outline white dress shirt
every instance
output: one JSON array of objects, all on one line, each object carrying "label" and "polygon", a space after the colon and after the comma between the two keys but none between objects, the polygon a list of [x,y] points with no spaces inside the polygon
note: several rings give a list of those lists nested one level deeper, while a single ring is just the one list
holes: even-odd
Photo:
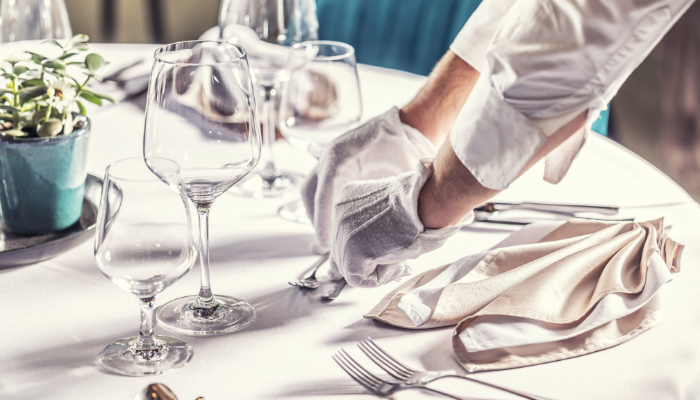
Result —
[{"label": "white dress shirt", "polygon": [[483,186],[494,189],[504,189],[515,179],[546,138],[582,112],[588,110],[586,126],[548,156],[544,178],[554,184],[562,178],[584,141],[585,133],[617,92],[621,85],[694,0],[485,0],[475,12],[451,45],[451,50],[482,74],[452,128],[450,140],[457,156]]}]

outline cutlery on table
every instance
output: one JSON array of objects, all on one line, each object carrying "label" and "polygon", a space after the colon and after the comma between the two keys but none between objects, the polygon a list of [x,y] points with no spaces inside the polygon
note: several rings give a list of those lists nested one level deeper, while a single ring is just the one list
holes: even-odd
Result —
[{"label": "cutlery on table", "polygon": [[417,383],[417,384],[401,382],[390,382],[376,376],[356,362],[345,350],[342,349],[333,356],[333,360],[354,380],[372,393],[379,396],[388,396],[398,391],[414,389],[418,389],[440,394],[453,399],[462,400],[471,400],[468,398],[460,397],[428,387],[424,384]]},{"label": "cutlery on table", "polygon": [[308,277],[302,280],[294,282],[288,281],[289,285],[296,286],[301,288],[314,289],[318,288],[319,284],[316,278],[316,273],[321,266],[328,260],[330,253],[325,253],[314,263],[312,267],[313,271]]},{"label": "cutlery on table", "polygon": [[[135,397],[135,400],[178,400],[177,396],[174,393],[169,387],[164,384],[160,383],[154,383],[149,385],[140,393]],[[199,397],[194,400],[204,400],[204,397]]]},{"label": "cutlery on table", "polygon": [[508,220],[504,219],[490,219],[503,211],[516,210],[524,210],[540,212],[549,214],[562,215],[584,219],[607,221],[631,221],[635,218],[617,219],[603,218],[598,218],[587,216],[578,216],[577,213],[596,213],[604,215],[616,215],[619,211],[619,207],[615,206],[605,206],[560,204],[538,203],[525,202],[519,203],[491,202],[487,202],[474,209],[474,221],[488,223],[518,225],[526,225],[532,222]]},{"label": "cutlery on table", "polygon": [[150,384],[139,393],[135,398],[135,400],[178,400],[177,396],[174,393],[169,387],[164,384],[160,383],[154,383]]},{"label": "cutlery on table", "polygon": [[474,209],[475,213],[482,213],[486,215],[494,215],[501,211],[516,210],[528,210],[562,215],[575,216],[576,213],[581,213],[585,212],[592,213],[596,213],[606,215],[616,215],[619,211],[619,207],[615,206],[604,206],[584,205],[562,204],[539,203],[527,202],[516,203],[496,202],[487,202]]},{"label": "cutlery on table", "polygon": [[546,399],[505,387],[472,378],[466,375],[453,372],[421,371],[407,367],[378,346],[371,338],[368,337],[362,341],[358,345],[361,351],[376,364],[400,383],[407,385],[426,385],[441,378],[458,378],[484,385],[528,399],[533,400],[546,400]]},{"label": "cutlery on table", "polygon": [[331,301],[337,298],[343,289],[347,284],[347,280],[343,279],[336,283],[336,284],[332,290],[325,294],[320,297],[323,297],[321,298],[326,300]]}]

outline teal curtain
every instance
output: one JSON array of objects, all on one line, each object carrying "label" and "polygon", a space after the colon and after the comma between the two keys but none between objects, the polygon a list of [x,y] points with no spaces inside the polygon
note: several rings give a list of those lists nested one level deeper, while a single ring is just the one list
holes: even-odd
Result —
[{"label": "teal curtain", "polygon": [[[463,26],[479,5],[482,0],[316,0],[320,39],[338,41],[350,44],[355,48],[357,61],[361,63],[406,71],[421,75],[428,75],[434,66],[446,51]],[[609,113],[606,109],[594,125],[594,131],[606,136],[607,132]]]}]

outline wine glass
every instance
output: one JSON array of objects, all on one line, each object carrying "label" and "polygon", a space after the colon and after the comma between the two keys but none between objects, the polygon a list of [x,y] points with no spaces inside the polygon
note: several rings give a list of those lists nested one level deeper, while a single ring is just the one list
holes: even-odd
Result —
[{"label": "wine glass", "polygon": [[174,338],[154,335],[154,302],[156,295],[176,281],[190,270],[196,258],[196,249],[192,235],[190,215],[180,178],[177,164],[168,160],[154,161],[160,174],[167,177],[167,181],[160,180],[147,166],[142,158],[132,158],[113,163],[106,169],[96,224],[95,257],[99,270],[118,286],[134,294],[141,302],[141,324],[138,336],[119,340],[107,346],[100,354],[99,361],[106,369],[124,375],[148,375],[157,374],[186,365],[193,355],[192,349],[184,342]]},{"label": "wine glass", "polygon": [[222,334],[242,329],[252,323],[256,315],[252,306],[239,298],[212,294],[210,279],[208,227],[209,211],[215,200],[249,173],[259,161],[261,144],[251,78],[244,48],[230,43],[217,41],[189,41],[165,45],[156,50],[148,91],[144,140],[144,157],[149,164],[153,158],[167,158],[179,164],[186,196],[193,202],[199,215],[201,282],[201,288],[197,296],[188,296],[171,301],[158,310],[157,317],[160,323],[168,329],[185,334],[198,335]]},{"label": "wine glass", "polygon": [[293,175],[281,173],[274,160],[275,126],[275,107],[277,90],[282,78],[288,50],[287,46],[304,41],[316,39],[318,27],[314,0],[224,0],[221,4],[219,19],[220,39],[243,45],[249,51],[248,58],[257,92],[261,101],[263,116],[263,134],[265,146],[263,166],[259,172],[250,174],[238,187],[239,193],[260,198],[277,197],[296,192],[299,178]]},{"label": "wine glass", "polygon": [[2,0],[1,12],[0,42],[10,42],[26,40],[57,39],[66,39],[72,37],[72,32],[64,0]]},{"label": "wine glass", "polygon": [[[309,153],[318,159],[333,140],[359,123],[362,113],[362,104],[353,46],[344,43],[329,41],[310,41],[292,45],[287,64],[287,80],[282,90],[279,117],[280,132],[293,145]],[[311,223],[302,202],[299,200],[280,207],[279,214],[285,219],[305,223]]]}]

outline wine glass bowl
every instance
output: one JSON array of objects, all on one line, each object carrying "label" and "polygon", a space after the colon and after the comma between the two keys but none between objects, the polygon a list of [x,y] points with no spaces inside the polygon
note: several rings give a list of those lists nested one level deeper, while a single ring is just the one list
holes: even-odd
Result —
[{"label": "wine glass bowl", "polygon": [[180,181],[177,164],[171,161],[159,160],[159,171],[168,181],[161,180],[148,167],[142,157],[115,162],[106,169],[96,226],[95,257],[99,270],[119,287],[133,294],[140,300],[142,308],[141,326],[139,336],[116,341],[105,348],[100,355],[99,362],[108,370],[125,375],[148,375],[157,374],[186,365],[192,357],[192,349],[185,343],[177,339],[153,335],[154,317],[153,305],[156,295],[179,279],[191,269],[196,258],[196,249],[193,238],[189,211]]},{"label": "wine glass bowl", "polygon": [[189,41],[162,46],[156,51],[148,92],[144,141],[144,158],[156,175],[167,181],[167,177],[160,173],[158,163],[165,158],[179,163],[184,193],[197,208],[200,235],[199,246],[202,284],[198,296],[188,296],[171,301],[159,309],[157,316],[159,322],[168,329],[191,335],[210,335],[227,333],[242,329],[252,323],[256,316],[254,308],[245,301],[235,297],[212,294],[209,267],[209,252],[208,222],[210,209],[215,200],[247,175],[257,164],[260,156],[261,142],[251,75],[245,51],[241,46],[222,41]]},{"label": "wine glass bowl", "polygon": [[276,139],[276,128],[275,130],[277,94],[287,58],[288,46],[304,41],[317,38],[318,26],[314,0],[222,0],[219,18],[219,31],[220,39],[240,44],[250,50],[248,57],[263,116],[264,158],[258,171],[251,174],[237,187],[236,194],[258,198],[271,198],[284,196],[296,192],[301,176],[280,170],[275,160],[274,146]]},{"label": "wine glass bowl", "polygon": [[282,93],[279,116],[280,132],[293,145],[319,158],[333,139],[350,129],[359,122],[362,114],[362,106],[353,47],[344,43],[328,41],[309,41],[292,46],[287,67],[287,81]]},{"label": "wine glass bowl", "polygon": [[[279,124],[282,135],[293,145],[319,159],[330,144],[335,138],[353,128],[360,122],[362,114],[362,104],[354,48],[346,43],[327,41],[309,41],[296,44],[291,48],[286,68],[285,81],[282,91],[279,114]],[[280,207],[279,214],[283,219],[309,224],[310,220],[300,200]]]}]

